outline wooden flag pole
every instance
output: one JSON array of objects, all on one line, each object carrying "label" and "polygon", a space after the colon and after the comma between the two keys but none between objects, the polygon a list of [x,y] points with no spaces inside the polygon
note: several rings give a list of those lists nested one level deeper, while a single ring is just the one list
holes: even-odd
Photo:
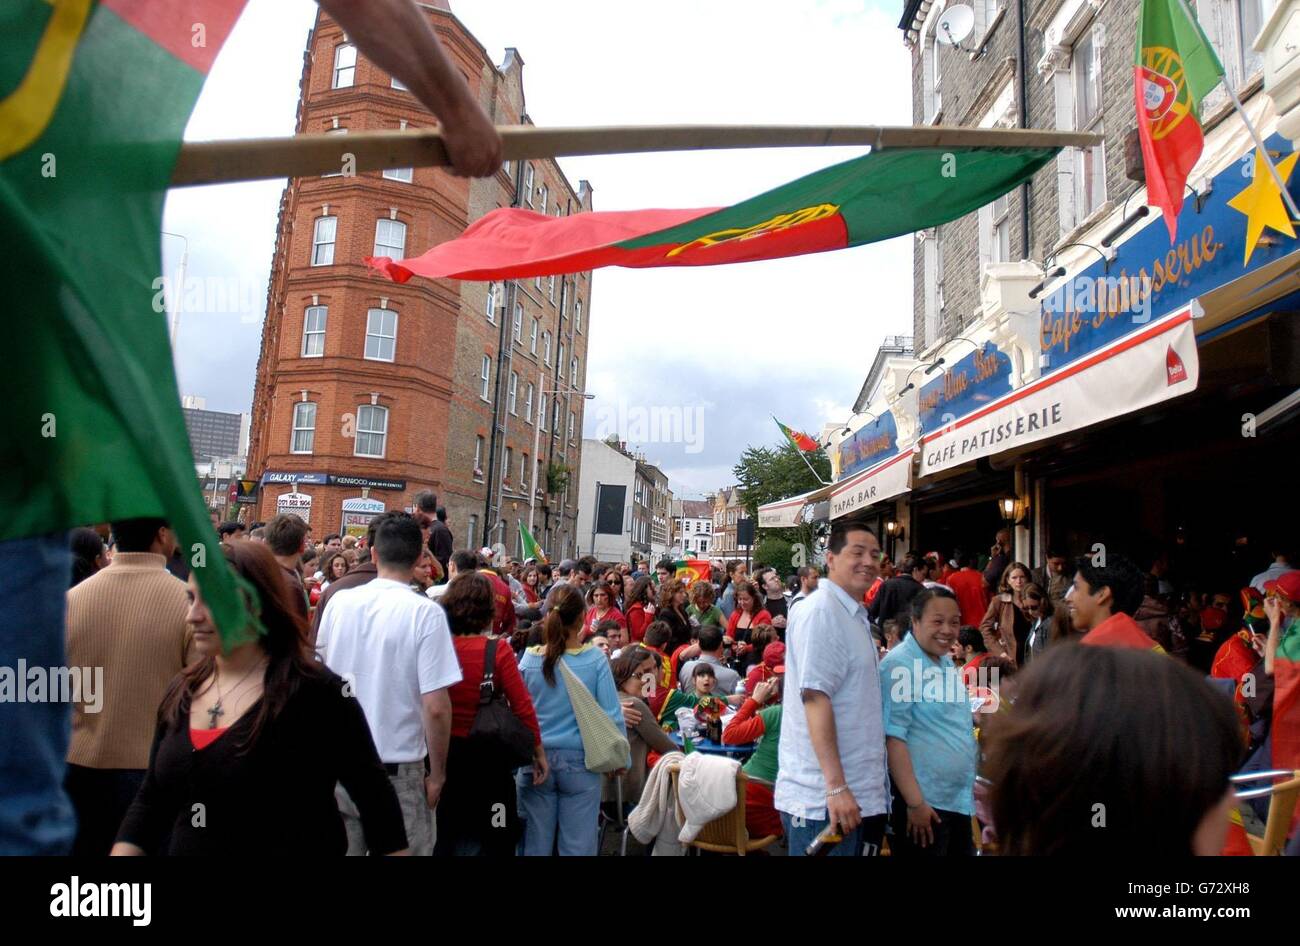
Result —
[{"label": "wooden flag pole", "polygon": [[[876,148],[1030,147],[1035,148],[1090,147],[1102,142],[1100,136],[1085,133],[1026,129],[992,129],[942,126],[744,126],[676,125],[672,126],[617,126],[585,128],[500,127],[504,160],[540,159],[566,156],[727,149],[840,146],[869,146]],[[172,186],[179,187],[265,179],[449,165],[440,132],[417,130],[363,132],[345,135],[315,134],[281,138],[245,139],[183,143],[172,177]]]}]

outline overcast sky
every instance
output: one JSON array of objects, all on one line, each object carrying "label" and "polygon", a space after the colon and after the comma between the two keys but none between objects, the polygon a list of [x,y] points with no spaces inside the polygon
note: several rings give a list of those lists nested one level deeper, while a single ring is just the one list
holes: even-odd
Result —
[{"label": "overcast sky", "polygon": [[[592,293],[586,436],[603,435],[621,419],[633,441],[649,417],[683,418],[669,443],[649,431],[639,448],[666,471],[676,495],[694,498],[735,481],[730,470],[746,445],[775,444],[780,436],[769,416],[810,431],[847,417],[882,336],[912,332],[911,239],[906,237],[871,246],[795,259],[717,267],[595,271]],[[538,126],[682,123],[910,124],[909,59],[898,27],[899,3],[862,0],[717,0],[639,4],[591,0],[451,0],[452,9],[499,65],[509,45],[521,53],[528,114]],[[188,240],[187,277],[213,278],[241,288],[224,312],[183,313],[176,342],[180,391],[205,397],[210,410],[250,410],[282,181],[172,190],[167,201],[163,228]],[[310,0],[252,0],[216,62],[185,134],[189,140],[293,134],[304,46],[316,12]],[[862,152],[862,148],[771,150],[565,158],[559,162],[571,182],[590,180],[597,210],[728,205]],[[164,266],[175,278],[185,241],[164,235]]]}]

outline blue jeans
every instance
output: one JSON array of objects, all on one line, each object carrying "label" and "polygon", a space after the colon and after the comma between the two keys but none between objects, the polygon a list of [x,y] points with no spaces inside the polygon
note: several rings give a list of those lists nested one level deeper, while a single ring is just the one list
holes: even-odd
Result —
[{"label": "blue jeans", "polygon": [[[882,814],[864,818],[858,828],[833,847],[827,856],[875,856],[879,853],[885,830],[886,816]],[[785,812],[779,812],[788,845],[789,856],[804,856],[809,845],[827,827],[827,821],[804,818],[797,819]]]},{"label": "blue jeans", "polygon": [[[77,827],[72,807],[63,787],[71,728],[71,707],[64,702],[0,702],[0,855],[60,855],[69,853]],[[21,658],[28,667],[49,670],[65,665],[65,597],[71,580],[72,560],[67,533],[61,532],[45,536],[0,542],[0,660],[0,666],[17,675]],[[17,687],[26,687],[26,680],[15,680]]]},{"label": "blue jeans", "polygon": [[519,814],[525,823],[521,853],[525,856],[551,856],[554,851],[561,856],[596,856],[598,843],[598,820],[603,777],[586,769],[583,750],[546,749],[546,754],[550,770],[544,783],[534,786],[532,767],[520,768],[516,778]]}]

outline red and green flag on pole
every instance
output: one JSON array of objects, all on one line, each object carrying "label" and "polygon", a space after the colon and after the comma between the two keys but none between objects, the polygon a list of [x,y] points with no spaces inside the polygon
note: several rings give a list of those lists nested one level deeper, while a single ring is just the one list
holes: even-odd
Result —
[{"label": "red and green flag on pole", "polygon": [[820,446],[816,440],[805,433],[792,429],[773,417],[774,421],[792,446],[802,452],[812,452],[818,450]]},{"label": "red and green flag on pole", "polygon": [[657,209],[591,212],[555,217],[518,207],[496,209],[473,223],[463,234],[416,257],[399,260],[367,257],[365,261],[399,283],[417,276],[471,280],[517,279],[581,272],[604,266],[646,267],[710,265],[772,259],[845,248],[887,239],[954,220],[985,205],[1029,178],[1059,152],[1055,147],[974,147],[886,148],[824,169],[730,207],[677,210]]},{"label": "red and green flag on pole", "polygon": [[547,564],[548,560],[528,528],[520,520],[519,525],[521,548],[525,560],[531,558],[542,564]]},{"label": "red and green flag on pole", "polygon": [[1134,72],[1137,125],[1145,169],[1148,203],[1161,209],[1173,243],[1189,175],[1203,151],[1204,138],[1200,118],[1201,101],[1223,78],[1224,70],[1195,17],[1183,0],[1143,0],[1139,15]]},{"label": "red and green flag on pole", "polygon": [[197,481],[175,377],[165,315],[157,304],[163,200],[188,118],[216,54],[239,14],[244,0],[9,0],[0,6],[0,232],[6,237],[0,272],[17,329],[6,339],[10,417],[0,428],[0,451],[9,465],[0,483],[0,541],[42,535],[78,526],[136,517],[162,517],[170,522],[226,642],[244,639],[252,626],[233,573],[224,559]]}]

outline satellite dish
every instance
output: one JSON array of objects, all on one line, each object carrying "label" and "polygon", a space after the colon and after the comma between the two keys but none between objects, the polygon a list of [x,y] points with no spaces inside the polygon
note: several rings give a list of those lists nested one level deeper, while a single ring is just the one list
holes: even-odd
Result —
[{"label": "satellite dish", "polygon": [[972,33],[975,23],[974,10],[969,6],[961,4],[949,7],[940,15],[935,34],[937,40],[945,44],[956,47]]}]

